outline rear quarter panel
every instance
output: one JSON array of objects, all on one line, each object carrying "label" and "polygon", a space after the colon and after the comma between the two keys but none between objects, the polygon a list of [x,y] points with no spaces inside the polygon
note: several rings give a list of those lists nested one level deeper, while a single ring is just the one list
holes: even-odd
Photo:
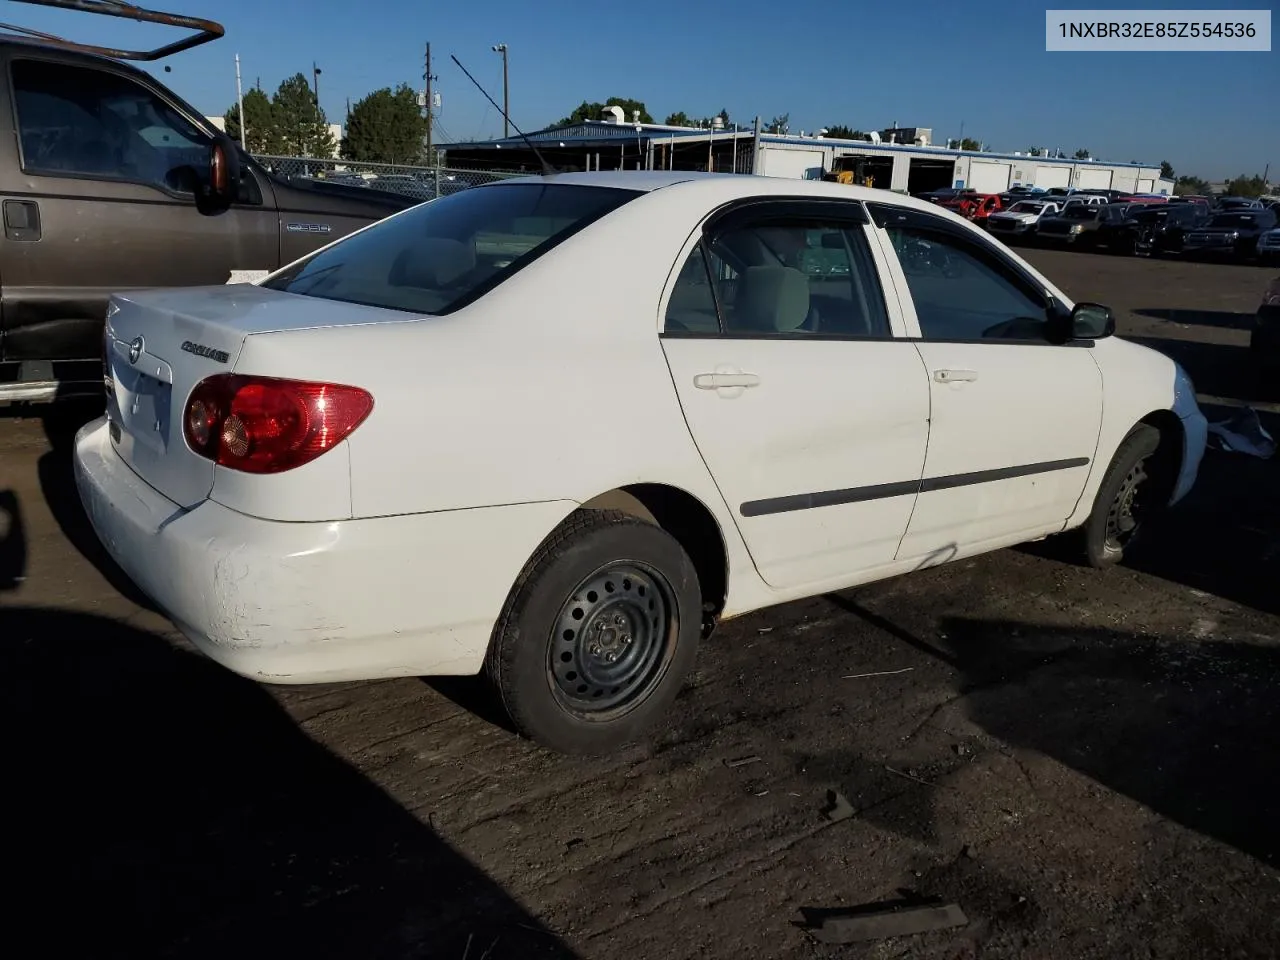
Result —
[{"label": "rear quarter panel", "polygon": [[[659,341],[659,301],[683,244],[720,193],[705,186],[692,206],[679,185],[642,196],[569,239],[471,305],[451,315],[412,322],[249,336],[236,371],[327,380],[363,386],[375,395],[374,413],[349,438],[352,514],[358,518],[553,500],[582,502],[614,488],[641,482],[670,484],[696,496],[716,514],[726,535],[734,526],[688,432]],[[724,187],[724,200],[740,194],[741,188]]]}]

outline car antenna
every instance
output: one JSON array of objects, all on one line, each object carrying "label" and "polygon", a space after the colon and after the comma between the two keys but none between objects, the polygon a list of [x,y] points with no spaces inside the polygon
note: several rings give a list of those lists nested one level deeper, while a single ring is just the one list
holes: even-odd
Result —
[{"label": "car antenna", "polygon": [[456,56],[451,54],[451,59],[464,73],[468,78],[512,127],[532,151],[540,163],[543,176],[555,175],[560,172],[550,164],[529,137],[525,135],[504,110],[497,103],[461,63]]}]

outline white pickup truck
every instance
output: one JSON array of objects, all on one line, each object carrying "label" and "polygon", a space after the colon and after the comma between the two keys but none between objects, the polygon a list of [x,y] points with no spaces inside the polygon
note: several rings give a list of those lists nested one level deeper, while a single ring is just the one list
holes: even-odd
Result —
[{"label": "white pickup truck", "polygon": [[1021,200],[1012,205],[1009,209],[991,215],[987,220],[987,229],[996,236],[1025,236],[1033,233],[1042,217],[1056,215],[1062,207],[1057,201]]}]

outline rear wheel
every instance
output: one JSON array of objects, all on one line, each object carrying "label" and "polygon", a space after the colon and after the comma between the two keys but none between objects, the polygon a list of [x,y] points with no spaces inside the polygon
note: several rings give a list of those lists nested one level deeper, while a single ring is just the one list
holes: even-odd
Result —
[{"label": "rear wheel", "polygon": [[1160,444],[1160,432],[1150,425],[1140,424],[1120,444],[1099,488],[1093,508],[1083,530],[1085,551],[1090,564],[1098,568],[1114,565],[1131,556],[1147,524],[1162,508],[1152,468],[1153,458]]},{"label": "rear wheel", "polygon": [[638,737],[666,711],[693,661],[701,628],[701,595],[696,570],[682,546],[662,528],[616,511],[581,511],[571,516],[541,547],[516,584],[496,627],[485,669],[517,730],[547,747],[562,753],[595,754],[607,752]]}]

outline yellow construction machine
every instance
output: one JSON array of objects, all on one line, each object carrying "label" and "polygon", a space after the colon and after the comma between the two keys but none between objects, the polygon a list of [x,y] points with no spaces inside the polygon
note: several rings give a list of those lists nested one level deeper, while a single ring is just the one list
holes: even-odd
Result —
[{"label": "yellow construction machine", "polygon": [[875,177],[866,173],[868,157],[849,155],[835,158],[833,168],[830,172],[823,175],[822,180],[846,184],[873,187]]}]

